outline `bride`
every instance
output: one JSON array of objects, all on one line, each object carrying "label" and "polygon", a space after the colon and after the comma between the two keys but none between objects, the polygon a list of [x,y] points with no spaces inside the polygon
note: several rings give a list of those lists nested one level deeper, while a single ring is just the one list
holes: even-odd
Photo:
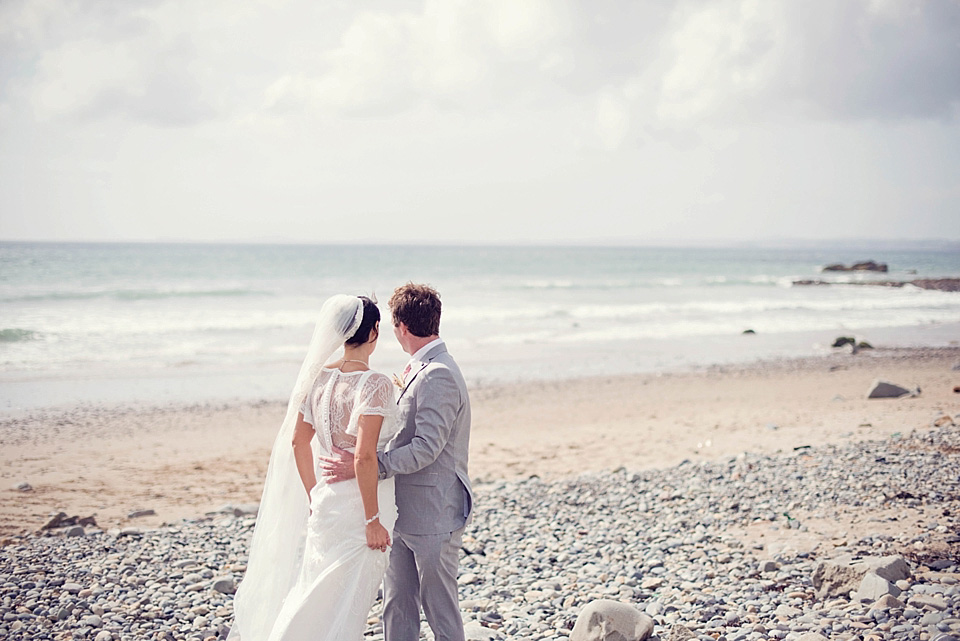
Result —
[{"label": "bride", "polygon": [[[397,429],[393,385],[388,376],[369,370],[369,359],[378,342],[380,312],[369,298],[336,295],[325,302],[270,458],[255,530],[253,534],[246,574],[234,599],[235,621],[228,638],[243,641],[279,641],[360,640],[387,564],[387,552],[396,515],[393,479],[378,481],[377,451],[382,449]],[[332,456],[334,447],[355,452],[356,483],[327,483],[317,473],[318,456]],[[342,345],[344,357],[323,366]]]}]

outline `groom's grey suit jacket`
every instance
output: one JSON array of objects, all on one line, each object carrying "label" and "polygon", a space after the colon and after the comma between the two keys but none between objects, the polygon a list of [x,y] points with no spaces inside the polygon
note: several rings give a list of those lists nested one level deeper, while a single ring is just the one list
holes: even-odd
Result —
[{"label": "groom's grey suit jacket", "polygon": [[398,516],[395,527],[397,531],[412,535],[450,533],[464,526],[472,512],[473,496],[467,468],[471,418],[470,403],[465,382],[458,366],[443,344],[427,352],[422,368],[410,372],[406,385],[398,399],[400,430],[379,456],[380,478],[395,477]]}]

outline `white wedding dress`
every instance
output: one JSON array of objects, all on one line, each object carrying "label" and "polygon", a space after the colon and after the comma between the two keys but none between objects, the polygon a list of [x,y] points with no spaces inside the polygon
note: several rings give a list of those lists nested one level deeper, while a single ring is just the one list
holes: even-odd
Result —
[{"label": "white wedding dress", "polygon": [[[373,372],[344,373],[324,366],[358,330],[364,317],[364,303],[358,296],[334,295],[324,302],[271,452],[244,577],[234,597],[234,618],[228,641],[360,641],[390,554],[366,547],[363,504],[356,480],[327,484],[317,470],[318,482],[307,502],[291,444],[300,413],[316,428],[312,448],[315,457],[332,454],[334,446],[353,451],[356,443],[359,418],[364,415],[384,416],[377,449],[382,450],[398,429],[392,382],[386,376]],[[378,504],[381,524],[391,532],[397,516],[393,480],[378,483]]]},{"label": "white wedding dress", "polygon": [[[389,551],[370,550],[366,544],[364,511],[358,484],[355,480],[327,484],[317,469],[318,482],[311,493],[310,509],[299,577],[287,596],[268,637],[269,641],[360,641],[386,568]],[[378,444],[381,451],[397,429],[393,384],[387,376],[374,372],[342,372],[337,369],[323,369],[301,407],[305,420],[314,425],[316,436],[312,443],[315,456],[333,455],[332,446],[351,451],[355,449],[360,415],[378,415],[384,417]],[[378,499],[381,525],[392,532],[396,517],[393,478],[378,483]]]}]

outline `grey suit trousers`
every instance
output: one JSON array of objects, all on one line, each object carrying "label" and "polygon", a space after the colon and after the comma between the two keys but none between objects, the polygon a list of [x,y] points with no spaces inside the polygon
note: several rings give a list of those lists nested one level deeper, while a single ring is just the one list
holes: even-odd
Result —
[{"label": "grey suit trousers", "polygon": [[437,641],[464,641],[464,628],[459,608],[457,575],[463,528],[448,534],[410,535],[394,530],[389,563],[384,582],[384,617],[385,641],[418,641],[420,632],[420,605]]}]

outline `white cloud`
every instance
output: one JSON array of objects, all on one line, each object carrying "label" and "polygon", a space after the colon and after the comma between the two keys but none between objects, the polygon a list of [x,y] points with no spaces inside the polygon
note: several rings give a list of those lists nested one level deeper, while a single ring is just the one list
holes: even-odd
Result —
[{"label": "white cloud", "polygon": [[[18,103],[41,119],[95,120],[117,118],[163,126],[188,126],[248,109],[250,91],[241,79],[250,75],[253,65],[245,66],[262,54],[245,48],[248,33],[257,29],[262,13],[278,4],[249,1],[240,6],[229,2],[188,3],[177,0],[151,0],[87,3],[52,0],[44,2],[16,2],[0,5],[0,52],[11,52],[0,69],[0,103]],[[258,97],[264,87],[256,86]]]},{"label": "white cloud", "polygon": [[31,93],[33,106],[38,117],[44,119],[63,117],[85,120],[115,116],[162,125],[187,125],[196,123],[212,116],[215,111],[204,95],[203,83],[192,67],[197,61],[197,52],[189,37],[181,35],[168,42],[147,44],[142,41],[123,41],[106,45],[85,40],[69,42],[57,49],[44,54],[39,60]]},{"label": "white cloud", "polygon": [[270,110],[295,111],[318,106],[341,112],[394,111],[403,107],[411,96],[409,49],[409,18],[364,11],[343,34],[339,48],[321,55],[320,71],[312,73],[310,69],[304,69],[281,77],[267,89],[265,106]]},{"label": "white cloud", "polygon": [[625,141],[630,131],[630,119],[629,104],[620,96],[608,91],[600,95],[597,102],[597,117],[598,133],[602,146],[608,150],[618,149]]},{"label": "white cloud", "polygon": [[427,0],[419,13],[409,12],[365,11],[359,14],[344,31],[337,48],[323,53],[317,62],[272,84],[266,94],[266,107],[296,111],[317,106],[340,114],[383,115],[399,113],[420,103],[465,107],[496,103],[509,95],[509,90],[528,82],[539,83],[542,75],[561,68],[565,57],[558,46],[569,31],[569,22],[561,4],[542,1],[512,2],[501,0],[482,2]]},{"label": "white cloud", "polygon": [[950,117],[960,99],[960,4],[950,0],[918,3],[865,0],[842,2],[811,0],[802,3],[730,0],[716,3],[686,2],[679,7],[669,44],[673,63],[665,74],[657,115],[667,121],[681,122],[710,121],[735,122],[813,117],[826,120],[886,118],[900,119]]},{"label": "white cloud", "polygon": [[[215,237],[228,218],[230,236],[254,239],[281,228],[309,236],[317,211],[344,219],[343,237],[361,242],[369,231],[351,223],[367,215],[372,228],[394,230],[398,218],[442,227],[442,239],[498,240],[517,232],[582,239],[587,216],[591,234],[644,237],[676,231],[675,216],[702,235],[733,235],[732,219],[753,234],[795,229],[812,209],[823,221],[844,220],[849,231],[873,214],[903,223],[889,234],[940,229],[960,205],[954,187],[960,159],[960,4],[955,0],[668,0],[591,2],[587,0],[371,0],[363,2],[295,0],[0,0],[0,215],[18,220],[17,237],[40,237],[54,229],[120,236]],[[766,215],[763,229],[749,222]]]},{"label": "white cloud", "polygon": [[563,2],[552,2],[548,0],[527,0],[520,2],[513,0],[492,0],[485,5],[485,26],[500,50],[507,53],[512,60],[536,60],[542,57],[544,50],[554,45],[557,40],[567,35],[570,29],[568,12]]},{"label": "white cloud", "polygon": [[90,41],[79,41],[65,44],[57,49],[44,53],[37,62],[33,88],[33,105],[38,116],[43,119],[88,111],[111,92],[136,92],[139,84],[138,65],[130,56],[124,43],[108,46]]},{"label": "white cloud", "polygon": [[783,39],[784,25],[776,3],[748,0],[741,2],[716,3],[705,7],[687,7],[680,10],[679,25],[669,42],[675,55],[674,64],[664,76],[657,115],[667,122],[690,120],[738,110],[743,102],[763,92],[777,70],[777,42]]}]

